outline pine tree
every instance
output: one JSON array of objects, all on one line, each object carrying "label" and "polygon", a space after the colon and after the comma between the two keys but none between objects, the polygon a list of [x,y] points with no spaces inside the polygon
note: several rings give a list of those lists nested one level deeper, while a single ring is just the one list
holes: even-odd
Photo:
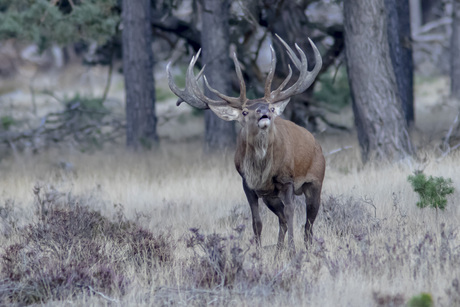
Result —
[{"label": "pine tree", "polygon": [[38,0],[34,1],[26,0],[0,0],[0,40],[15,38],[19,40],[37,43],[41,51],[49,47],[52,43],[56,43],[60,45],[65,45],[74,42],[82,41],[87,42],[96,42],[100,45],[106,43],[109,39],[115,35],[120,18],[116,0],[87,0],[83,1],[79,0],[53,0],[49,1],[45,0]]}]

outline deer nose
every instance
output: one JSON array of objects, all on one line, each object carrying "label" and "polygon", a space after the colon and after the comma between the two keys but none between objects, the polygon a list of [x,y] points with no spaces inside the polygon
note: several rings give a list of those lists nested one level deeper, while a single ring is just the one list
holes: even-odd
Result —
[{"label": "deer nose", "polygon": [[261,106],[256,109],[257,114],[261,115],[265,115],[269,113],[269,110],[267,106]]}]

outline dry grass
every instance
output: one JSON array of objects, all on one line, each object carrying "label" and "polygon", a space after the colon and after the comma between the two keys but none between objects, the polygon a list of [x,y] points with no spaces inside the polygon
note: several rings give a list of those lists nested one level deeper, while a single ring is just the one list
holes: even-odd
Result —
[{"label": "dry grass", "polygon": [[[263,221],[262,250],[254,249],[249,207],[241,187],[241,181],[233,166],[231,153],[221,157],[203,158],[200,140],[182,142],[164,141],[159,151],[134,155],[119,148],[108,148],[92,154],[53,150],[34,155],[20,155],[0,160],[0,305],[38,303],[51,306],[78,305],[95,306],[115,303],[124,306],[179,305],[245,305],[378,306],[404,306],[413,295],[429,292],[437,306],[460,306],[459,270],[460,260],[460,195],[460,154],[455,152],[439,161],[436,147],[451,119],[445,116],[452,108],[435,103],[443,93],[431,97],[422,93],[425,102],[418,104],[418,138],[422,154],[427,163],[425,174],[452,178],[456,192],[449,198],[447,209],[437,216],[433,210],[416,208],[417,197],[406,178],[420,165],[414,160],[392,165],[361,165],[355,135],[326,133],[319,137],[328,160],[322,199],[322,209],[314,226],[314,240],[307,253],[303,247],[302,226],[305,222],[305,210],[300,197],[296,211],[295,242],[298,252],[293,260],[283,254],[278,261],[274,258],[278,227],[276,218],[267,208],[261,207]],[[180,140],[179,130],[191,127],[169,123],[161,128],[164,138]],[[347,145],[353,148],[328,154]],[[438,120],[428,116],[437,110]],[[196,120],[187,125],[197,126]]]},{"label": "dry grass", "polygon": [[[323,208],[314,226],[315,240],[309,251],[304,253],[301,228],[306,219],[300,198],[296,218],[296,245],[299,252],[295,260],[283,255],[277,262],[273,258],[278,226],[274,215],[262,206],[264,224],[263,249],[259,252],[253,248],[250,214],[238,176],[232,165],[231,156],[208,159],[201,157],[200,143],[164,144],[159,152],[135,155],[116,149],[91,155],[74,153],[50,152],[35,156],[6,159],[0,164],[0,203],[2,208],[1,267],[0,302],[41,302],[53,305],[63,305],[70,301],[79,304],[97,305],[113,300],[125,305],[175,304],[200,305],[288,305],[398,306],[406,303],[412,295],[429,292],[438,306],[449,306],[460,301],[457,283],[460,253],[458,193],[451,197],[446,211],[436,216],[431,209],[420,210],[415,205],[417,198],[406,179],[413,169],[407,164],[362,166],[357,162],[355,149],[328,156],[328,165],[323,194]],[[145,238],[167,238],[171,258],[161,266],[154,265],[156,253],[133,252],[132,240],[119,242],[119,236],[133,237],[134,229],[115,234],[113,229],[130,220],[134,228],[143,228]],[[439,162],[430,156],[425,173],[452,178],[458,192],[460,155],[454,154]],[[42,201],[47,200],[49,216],[72,216],[72,228],[55,217],[42,221],[37,211],[37,197],[32,190],[37,182],[42,185]],[[38,233],[43,222],[51,232],[73,231],[67,240],[55,235]],[[94,216],[101,220],[100,235],[87,238]],[[56,277],[60,275],[81,276],[78,282],[62,285]],[[326,151],[335,145],[322,140]],[[66,255],[78,250],[70,261]],[[75,210],[77,202],[84,210]],[[40,267],[33,260],[41,258]],[[84,264],[86,269],[81,269],[76,263]],[[59,272],[53,271],[51,267],[61,268]],[[49,252],[56,244],[60,248]],[[105,275],[99,271],[106,267]]]}]

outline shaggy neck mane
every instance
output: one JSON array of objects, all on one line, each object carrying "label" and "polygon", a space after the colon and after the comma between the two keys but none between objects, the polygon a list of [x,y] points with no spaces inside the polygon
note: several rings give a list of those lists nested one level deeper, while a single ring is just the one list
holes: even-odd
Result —
[{"label": "shaggy neck mane", "polygon": [[251,135],[249,131],[245,131],[246,150],[243,165],[246,182],[251,189],[258,190],[269,190],[273,184],[269,178],[271,171],[273,156],[272,150],[273,146],[272,141],[274,133],[273,129],[268,129],[266,130],[261,130],[256,134]]}]

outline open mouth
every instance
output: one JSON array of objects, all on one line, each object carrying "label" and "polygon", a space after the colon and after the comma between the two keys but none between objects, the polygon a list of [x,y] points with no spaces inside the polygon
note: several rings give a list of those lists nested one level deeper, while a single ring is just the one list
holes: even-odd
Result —
[{"label": "open mouth", "polygon": [[270,125],[270,117],[266,115],[264,115],[259,118],[258,123],[259,128],[265,129],[266,128]]},{"label": "open mouth", "polygon": [[264,115],[260,117],[259,120],[259,121],[264,120],[270,120],[270,117],[268,115]]}]

